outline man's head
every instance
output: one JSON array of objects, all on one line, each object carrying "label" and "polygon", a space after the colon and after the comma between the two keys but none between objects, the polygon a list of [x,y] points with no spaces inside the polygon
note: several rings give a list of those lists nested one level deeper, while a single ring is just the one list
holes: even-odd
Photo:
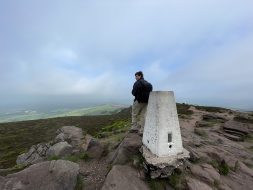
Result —
[{"label": "man's head", "polygon": [[138,80],[142,78],[143,78],[143,74],[142,71],[139,71],[135,73],[135,79]]}]

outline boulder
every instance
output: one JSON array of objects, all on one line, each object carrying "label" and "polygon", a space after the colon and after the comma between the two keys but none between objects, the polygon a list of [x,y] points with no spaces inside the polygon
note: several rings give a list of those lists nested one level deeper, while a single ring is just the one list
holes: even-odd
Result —
[{"label": "boulder", "polygon": [[16,162],[17,164],[21,164],[26,165],[33,164],[44,161],[47,157],[52,156],[57,156],[61,157],[75,153],[84,152],[88,149],[89,144],[92,138],[90,135],[83,136],[83,132],[82,129],[74,126],[65,126],[57,130],[57,134],[59,134],[55,137],[54,141],[48,143],[33,145],[27,153],[24,153],[18,156]]},{"label": "boulder", "polygon": [[224,130],[228,130],[232,132],[233,131],[241,133],[245,135],[246,135],[250,133],[249,124],[242,123],[237,121],[231,120],[229,121],[228,121],[224,124],[223,128]]},{"label": "boulder", "polygon": [[16,162],[17,164],[21,164],[25,165],[34,164],[40,162],[44,160],[46,156],[46,154],[50,146],[50,145],[48,142],[47,144],[43,144],[33,145],[27,153],[24,153],[18,156]]},{"label": "boulder", "polygon": [[63,127],[57,130],[56,133],[58,134],[55,139],[55,141],[56,143],[66,141],[75,149],[80,150],[80,149],[85,141],[85,140],[82,129],[74,126],[63,126]]},{"label": "boulder", "polygon": [[101,157],[103,154],[105,149],[104,145],[100,143],[100,142],[93,138],[92,138],[89,143],[87,149],[87,153],[89,157],[94,158],[101,158]]},{"label": "boulder", "polygon": [[71,145],[64,141],[65,142],[60,142],[50,147],[47,152],[47,157],[56,156],[61,157],[65,156],[70,155],[72,154],[73,148]]},{"label": "boulder", "polygon": [[47,161],[38,163],[31,166],[25,169],[20,172],[8,175],[5,177],[0,177],[0,189],[3,190],[46,190],[44,189],[51,190],[73,190],[75,187],[77,179],[79,172],[79,168],[78,164],[69,161],[61,160],[56,160],[52,161]]},{"label": "boulder", "polygon": [[87,151],[88,147],[89,147],[90,143],[92,140],[93,139],[94,140],[92,136],[88,134],[86,134],[84,140],[83,139],[81,146],[80,144],[81,151],[85,151],[83,152]]},{"label": "boulder", "polygon": [[140,136],[136,133],[128,133],[121,143],[118,147],[113,158],[113,164],[124,164],[130,161],[133,156],[139,153],[139,149],[141,148],[142,144],[142,137]]},{"label": "boulder", "polygon": [[103,186],[102,189],[103,190],[148,190],[149,188],[147,184],[139,178],[139,172],[135,169],[132,168],[132,167],[124,165],[114,165],[113,167],[107,176]]},{"label": "boulder", "polygon": [[245,137],[247,134],[251,133],[250,124],[238,122],[239,121],[229,120],[231,121],[227,121],[223,126],[223,133],[226,138],[235,141],[243,141]]},{"label": "boulder", "polygon": [[55,140],[55,143],[66,141],[68,137],[66,137],[68,136],[63,133],[59,133],[55,138],[54,142]]}]

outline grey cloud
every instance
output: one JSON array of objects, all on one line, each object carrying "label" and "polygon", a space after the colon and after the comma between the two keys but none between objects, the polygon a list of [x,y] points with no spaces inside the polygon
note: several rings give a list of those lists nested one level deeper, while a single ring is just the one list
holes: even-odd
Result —
[{"label": "grey cloud", "polygon": [[[153,82],[155,89],[160,90],[175,89],[180,99],[196,100],[199,98],[207,101],[214,96],[226,86],[230,89],[244,91],[248,89],[251,84],[249,77],[252,68],[249,61],[253,59],[248,51],[253,47],[248,41],[247,35],[251,35],[253,31],[253,16],[252,12],[253,2],[248,0],[241,2],[228,0],[222,1],[167,1],[163,0],[157,1],[129,1],[121,2],[115,0],[111,1],[77,1],[73,2],[65,1],[19,1],[14,4],[8,1],[0,2],[0,22],[2,26],[0,34],[0,86],[4,99],[8,99],[8,95],[38,96],[43,94],[61,95],[87,94],[91,96],[95,94],[114,99],[121,98],[131,102],[131,89],[133,81],[133,73],[137,70],[144,70],[147,79]],[[241,97],[250,101],[249,96],[243,94],[231,98],[231,104]],[[235,64],[243,61],[243,70],[239,76],[236,71],[242,67]],[[207,86],[211,89],[204,94],[195,92],[200,91]],[[178,63],[184,57],[185,63]],[[217,53],[217,49],[220,45],[223,46]],[[233,81],[234,87],[227,81]],[[227,98],[222,92],[221,97]],[[230,63],[237,59],[237,63]],[[217,70],[222,71],[222,75]]]}]

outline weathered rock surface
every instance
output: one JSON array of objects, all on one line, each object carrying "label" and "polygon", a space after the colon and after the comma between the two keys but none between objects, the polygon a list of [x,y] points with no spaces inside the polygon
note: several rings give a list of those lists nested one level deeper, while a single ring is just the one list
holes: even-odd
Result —
[{"label": "weathered rock surface", "polygon": [[189,153],[187,150],[183,149],[183,152],[176,155],[165,157],[158,157],[152,153],[151,152],[145,145],[143,145],[141,150],[142,152],[142,154],[145,159],[143,164],[144,164],[145,171],[149,174],[152,179],[159,178],[164,178],[168,177],[172,174],[173,170],[183,165],[185,161],[189,158]]},{"label": "weathered rock surface", "polygon": [[225,123],[223,127],[224,135],[227,138],[234,141],[243,141],[244,137],[250,133],[251,131],[249,124],[238,122],[239,121],[230,120]]},{"label": "weathered rock surface", "polygon": [[58,134],[55,139],[55,142],[60,142],[65,141],[69,143],[74,149],[74,150],[78,151],[86,151],[85,147],[87,148],[85,145],[88,143],[85,141],[85,137],[84,137],[82,129],[74,126],[63,126],[62,128],[58,129],[56,133]]},{"label": "weathered rock surface", "polygon": [[109,173],[102,188],[102,190],[148,190],[149,188],[147,184],[142,180],[139,177],[139,172],[135,169],[129,166],[114,165],[110,172]]},{"label": "weathered rock surface", "polygon": [[228,186],[233,190],[238,190],[236,189],[243,190],[248,190],[252,189],[253,185],[253,182],[252,177],[243,172],[242,172],[239,170],[235,172],[230,172],[229,175],[225,176],[222,176],[221,174],[221,179],[222,183]]},{"label": "weathered rock surface", "polygon": [[191,172],[195,178],[196,177],[197,177],[203,181],[213,186],[214,184],[215,183],[220,181],[220,175],[211,165],[207,164],[203,164],[201,165],[194,165],[190,168]]},{"label": "weathered rock surface", "polygon": [[55,161],[50,161],[42,162],[33,165],[25,169],[20,172],[13,174],[11,174],[5,177],[0,177],[0,189],[3,190],[61,190],[71,190],[75,187],[79,170],[78,164],[68,161],[60,160]]},{"label": "weathered rock surface", "polygon": [[119,146],[116,151],[114,156],[113,157],[112,161],[114,165],[117,164],[125,164],[130,161],[133,155],[137,155],[139,152],[139,150],[142,145],[142,137],[140,136],[136,133],[128,133]]},{"label": "weathered rock surface", "polygon": [[89,142],[88,146],[87,151],[88,156],[92,158],[101,158],[101,156],[102,156],[105,149],[104,145],[100,143],[100,142],[95,139],[92,138]]},{"label": "weathered rock surface", "polygon": [[202,117],[204,121],[218,121],[222,122],[226,121],[226,119],[215,114],[204,114]]},{"label": "weathered rock surface", "polygon": [[27,153],[24,153],[18,156],[16,162],[18,164],[25,164],[23,165],[34,164],[40,162],[44,160],[46,156],[46,154],[50,146],[50,145],[48,142],[47,144],[43,144],[33,145]]},{"label": "weathered rock surface", "polygon": [[189,190],[212,190],[212,188],[208,185],[196,179],[192,178],[188,178],[187,181],[187,185]]},{"label": "weathered rock surface", "polygon": [[57,134],[59,134],[55,137],[54,141],[47,143],[42,143],[37,145],[33,145],[27,153],[22,153],[24,154],[19,155],[16,161],[17,164],[23,164],[25,165],[32,164],[44,161],[48,157],[52,156],[56,156],[63,157],[68,155],[77,153],[84,152],[87,150],[92,138],[90,135],[83,136],[83,132],[82,129],[74,126],[65,126],[57,130]]},{"label": "weathered rock surface", "polygon": [[250,128],[249,124],[245,123],[238,122],[238,121],[231,120],[229,121],[228,121],[225,123],[223,128],[226,129],[228,129],[240,132],[245,134],[249,134],[250,132]]},{"label": "weathered rock surface", "polygon": [[55,144],[48,149],[47,153],[47,157],[56,156],[61,157],[69,155],[71,155],[72,151],[73,151],[73,147],[71,145],[64,141],[65,142],[60,142],[56,144]]},{"label": "weathered rock surface", "polygon": [[239,167],[239,170],[249,176],[253,178],[253,170],[248,167],[243,163],[239,161],[238,163]]}]

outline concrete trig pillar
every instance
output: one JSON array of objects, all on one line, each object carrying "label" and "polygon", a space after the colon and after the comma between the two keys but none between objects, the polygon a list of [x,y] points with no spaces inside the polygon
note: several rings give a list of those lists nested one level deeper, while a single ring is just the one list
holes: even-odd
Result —
[{"label": "concrete trig pillar", "polygon": [[153,172],[153,176],[151,175],[152,178],[161,177],[165,177],[169,175],[173,170],[166,170],[167,174],[164,173],[167,165],[169,169],[175,168],[182,164],[185,159],[189,157],[189,152],[183,148],[182,143],[181,134],[178,117],[174,94],[172,91],[154,91],[150,93],[146,116],[144,129],[142,143],[143,141],[143,145],[142,152],[148,166],[152,165],[153,170],[155,167],[158,171]]},{"label": "concrete trig pillar", "polygon": [[150,93],[149,101],[148,105],[143,136],[143,144],[154,154],[160,157],[176,155],[179,153],[183,152],[180,128],[179,123],[175,100],[174,97],[174,93],[171,91],[155,91]]}]

